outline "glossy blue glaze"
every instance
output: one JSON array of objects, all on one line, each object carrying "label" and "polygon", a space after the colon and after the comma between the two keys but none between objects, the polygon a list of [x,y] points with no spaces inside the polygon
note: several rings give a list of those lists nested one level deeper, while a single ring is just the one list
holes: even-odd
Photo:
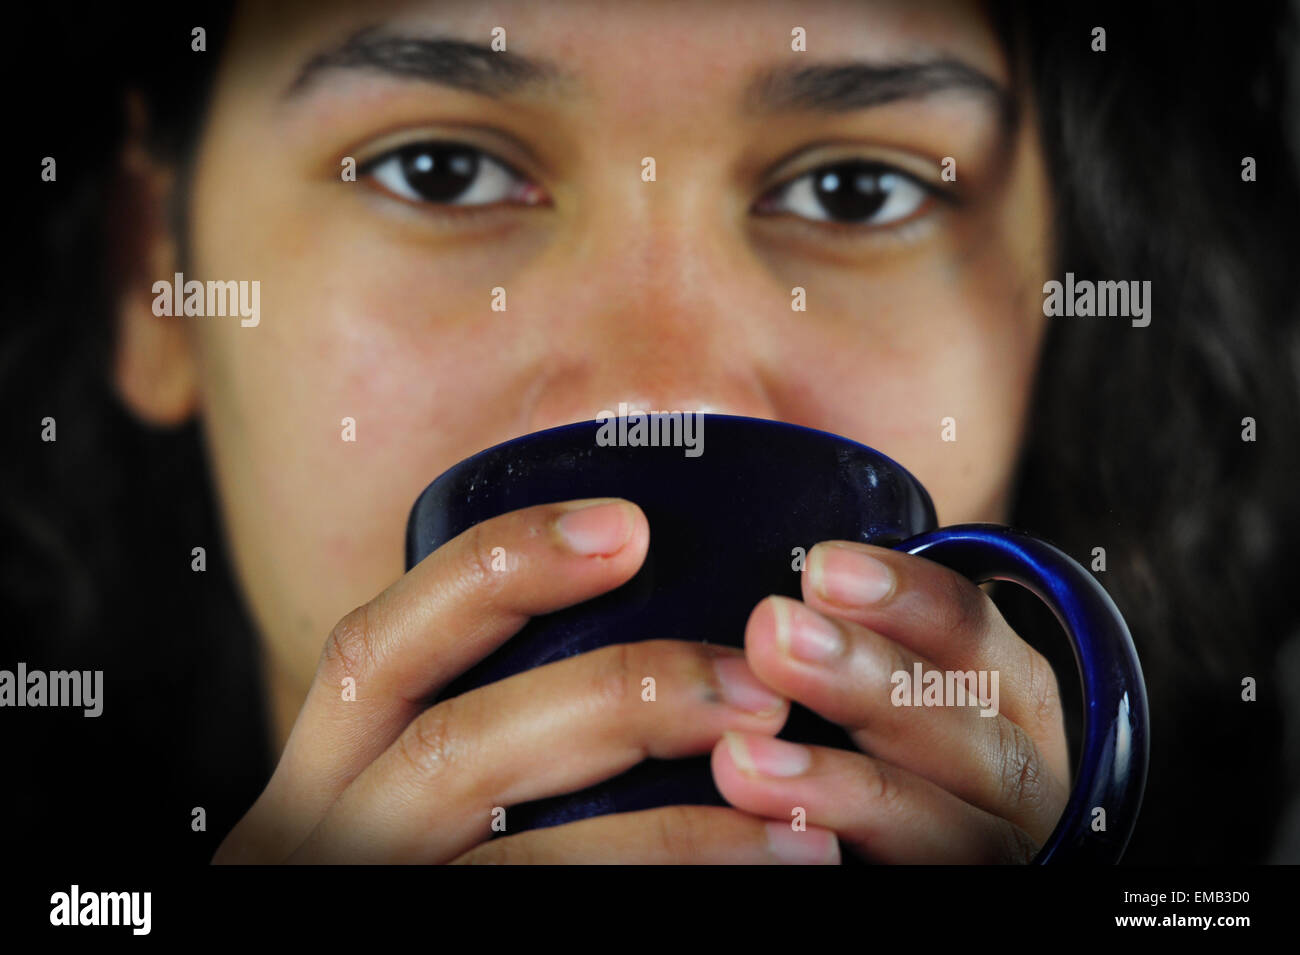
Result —
[{"label": "glossy blue glaze", "polygon": [[[1139,666],[1125,624],[1108,597],[1087,571],[1049,544],[996,526],[976,525],[938,530],[929,495],[905,469],[881,453],[836,435],[779,422],[707,414],[702,455],[689,458],[682,447],[600,447],[597,422],[583,422],[525,436],[481,452],[440,475],[416,500],[407,525],[407,569],[436,548],[480,521],[526,506],[576,498],[618,496],[639,503],[650,521],[650,549],[643,567],[626,585],[593,600],[531,621],[512,640],[443,690],[444,699],[526,670],[613,643],[669,638],[743,646],[744,625],[755,604],[769,594],[800,595],[800,574],[793,568],[794,550],[833,538],[897,547],[950,566],[975,580],[1008,579],[1027,585],[1049,604],[1070,634],[1082,676],[1087,709],[1081,764],[1068,808],[1037,861],[1117,861],[1128,841],[1141,800],[1148,757],[1146,699]],[[511,833],[606,813],[673,804],[726,804],[713,784],[707,756],[671,761],[648,760],[618,777],[582,791],[509,809]],[[812,744],[855,748],[842,730],[796,704],[780,737]],[[1106,808],[1107,831],[1093,833],[1090,824],[1093,806]]]},{"label": "glossy blue glaze", "polygon": [[[1029,535],[986,523],[945,527],[906,541],[898,549],[939,562],[978,582],[997,579],[1016,582],[1031,590],[1050,607],[1071,638],[1085,702],[1083,743],[1071,797],[1059,823],[1038,855],[1036,862],[1118,862],[1128,842],[1141,804],[1149,761],[1148,706],[1140,665],[1128,629],[1114,603],[1089,572],[1057,548]],[[1092,822],[1097,806],[1105,810],[1106,831],[1093,831]]]}]

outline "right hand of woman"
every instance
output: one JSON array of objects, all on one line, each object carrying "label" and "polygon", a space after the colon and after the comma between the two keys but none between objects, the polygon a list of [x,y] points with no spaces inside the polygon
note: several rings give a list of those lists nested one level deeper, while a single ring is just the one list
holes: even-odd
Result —
[{"label": "right hand of woman", "polygon": [[[450,681],[508,640],[531,618],[587,600],[620,586],[634,575],[646,556],[650,529],[642,511],[628,501],[610,499],[549,504],[512,512],[474,526],[431,554],[382,593],[339,620],[327,640],[312,684],[267,789],[219,847],[214,863],[325,862],[388,863],[498,862],[513,863],[716,863],[839,862],[839,847],[833,832],[811,826],[804,832],[727,807],[677,806],[590,818],[546,829],[509,834],[509,806],[578,790],[619,774],[645,758],[678,758],[709,753],[726,730],[775,735],[787,719],[789,704],[756,680],[739,649],[673,639],[617,644],[543,666],[428,706]],[[506,808],[506,835],[491,839],[495,808]],[[656,700],[642,701],[642,679],[656,679]],[[494,549],[504,548],[508,570],[492,570]],[[355,679],[355,700],[344,699],[347,677]]]}]

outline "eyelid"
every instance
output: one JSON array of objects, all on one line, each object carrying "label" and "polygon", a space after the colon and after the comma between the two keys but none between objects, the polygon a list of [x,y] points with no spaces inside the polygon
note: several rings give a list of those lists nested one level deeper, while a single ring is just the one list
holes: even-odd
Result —
[{"label": "eyelid", "polygon": [[502,167],[512,175],[525,180],[531,180],[528,175],[516,168],[513,164],[490,151],[471,143],[456,139],[440,137],[441,138],[422,138],[406,141],[363,160],[358,160],[357,167],[358,174],[368,174],[378,167],[397,158],[401,151],[411,146],[433,144],[448,146],[458,146],[479,153],[486,159]]},{"label": "eyelid", "polygon": [[[860,147],[859,152],[818,159],[799,172],[790,174],[765,189],[750,207],[750,211],[761,218],[788,219],[809,227],[847,236],[872,232],[878,233],[895,232],[933,214],[932,204],[937,200],[951,207],[959,207],[964,204],[963,196],[944,184],[928,180],[892,163],[864,155]],[[852,162],[858,162],[907,179],[924,193],[923,207],[926,213],[909,216],[896,222],[878,223],[852,223],[815,219],[793,213],[774,213],[760,212],[760,207],[774,197],[784,197],[801,180],[822,169]]]},{"label": "eyelid", "polygon": [[[966,204],[966,196],[938,182],[929,180],[898,164],[869,154],[869,150],[860,145],[855,150],[843,149],[832,154],[811,155],[760,194],[749,208],[755,222],[781,231],[767,233],[788,240],[798,237],[819,255],[843,255],[845,264],[855,263],[859,254],[882,253],[915,247],[941,228],[945,218],[945,209],[957,209]],[[853,163],[867,165],[898,176],[910,183],[923,197],[915,212],[897,219],[879,223],[816,218],[789,210],[764,211],[762,207],[770,200],[783,203],[797,183],[826,168]],[[937,178],[940,170],[937,162],[933,167]]]},{"label": "eyelid", "polygon": [[[517,174],[536,182],[549,178],[549,170],[524,143],[496,128],[469,123],[451,123],[422,126],[406,125],[369,137],[340,154],[339,160],[344,156],[352,156],[357,162],[358,171],[375,160],[411,145],[434,142],[461,145],[479,150]],[[332,165],[337,169],[339,161]]]},{"label": "eyelid", "polygon": [[[388,198],[418,209],[444,216],[481,216],[511,208],[541,207],[551,204],[546,188],[537,185],[534,178],[491,150],[455,136],[421,135],[411,138],[394,140],[390,146],[361,161],[357,168],[358,176],[364,178],[372,189]],[[480,155],[479,173],[485,173],[484,164],[493,165],[513,183],[513,190],[524,189],[524,195],[508,199],[474,202],[430,200],[407,194],[395,185],[383,182],[377,173],[386,166],[400,162],[400,154],[409,147],[430,145],[456,147]],[[472,193],[481,185],[476,175],[476,183],[467,190]]]},{"label": "eyelid", "polygon": [[940,179],[941,161],[897,149],[843,141],[808,145],[788,154],[773,165],[777,172],[764,178],[761,195],[767,195],[777,188],[786,186],[801,176],[831,165],[854,161],[882,167],[906,176],[921,186],[943,197],[956,198],[956,192]]}]

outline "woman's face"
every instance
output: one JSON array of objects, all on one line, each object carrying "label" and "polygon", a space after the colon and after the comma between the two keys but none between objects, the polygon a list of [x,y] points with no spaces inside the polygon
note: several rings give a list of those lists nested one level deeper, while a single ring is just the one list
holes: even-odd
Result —
[{"label": "woman's face", "polygon": [[[189,188],[189,254],[152,277],[260,282],[260,322],[248,328],[236,317],[155,318],[147,295],[124,306],[119,385],[140,413],[159,418],[193,405],[202,417],[237,572],[266,644],[271,675],[291,719],[333,623],[403,574],[404,519],[417,493],[445,468],[478,450],[527,432],[594,417],[604,409],[706,410],[789,421],[846,435],[897,458],[932,492],[941,521],[1003,520],[1044,324],[1040,292],[1049,262],[1049,199],[1032,116],[993,30],[975,5],[951,3],[457,3],[243,5],[224,52]],[[434,39],[482,45],[483,55],[435,49]],[[136,352],[175,352],[166,372]],[[494,27],[505,27],[506,52],[491,52]],[[792,310],[795,287],[805,289],[806,310]],[[804,30],[806,51],[792,51],[795,27]],[[345,181],[345,156],[356,160],[356,181]],[[345,441],[343,418],[355,419],[355,441]]]}]

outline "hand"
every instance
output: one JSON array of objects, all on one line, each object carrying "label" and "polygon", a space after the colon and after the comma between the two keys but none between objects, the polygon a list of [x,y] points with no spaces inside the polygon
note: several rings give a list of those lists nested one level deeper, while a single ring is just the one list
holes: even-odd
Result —
[{"label": "hand", "polygon": [[[805,808],[807,824],[835,830],[842,844],[861,857],[880,863],[1028,863],[1052,832],[1069,798],[1070,769],[1057,682],[1048,662],[1013,632],[983,591],[960,575],[928,560],[883,548],[849,542],[822,542],[810,551],[802,583],[803,602],[773,596],[759,603],[746,624],[745,655],[754,673],[774,690],[844,727],[862,752],[801,746],[738,730],[714,746],[712,765],[716,784],[732,806],[789,824],[794,806]],[[990,671],[983,689],[997,688],[997,715],[981,716],[991,706],[895,706],[912,698],[911,678],[919,661],[925,671]],[[909,683],[891,677],[902,671]]]},{"label": "hand", "polygon": [[[834,833],[816,828],[793,839],[788,828],[727,807],[674,807],[594,818],[490,840],[494,807],[509,806],[586,787],[624,771],[646,757],[673,758],[707,753],[728,729],[759,739],[776,734],[788,716],[789,702],[767,690],[748,669],[741,650],[667,640],[612,646],[525,672],[428,707],[425,701],[519,630],[529,618],[589,599],[627,582],[644,561],[650,532],[643,512],[629,501],[561,503],[524,509],[481,523],[438,549],[373,600],[339,620],[325,644],[314,679],[268,787],[219,848],[213,862],[722,862],[839,861]],[[641,701],[641,680],[654,673],[659,691],[653,704]],[[492,570],[494,548],[504,548],[509,570]],[[344,700],[344,680],[355,679],[355,700]]]}]

